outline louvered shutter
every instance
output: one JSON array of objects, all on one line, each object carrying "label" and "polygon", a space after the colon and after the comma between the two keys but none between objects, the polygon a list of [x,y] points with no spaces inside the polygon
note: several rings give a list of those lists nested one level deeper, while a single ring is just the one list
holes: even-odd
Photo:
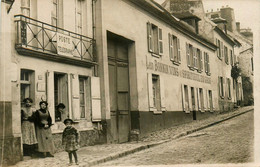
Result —
[{"label": "louvered shutter", "polygon": [[223,42],[221,42],[221,54],[220,58],[222,59],[224,55],[224,53]]},{"label": "louvered shutter", "polygon": [[160,79],[160,88],[161,102],[161,111],[166,111],[165,100],[166,100],[165,96],[165,92],[166,88],[165,90],[164,80],[163,77],[160,77],[159,81]]},{"label": "louvered shutter", "polygon": [[208,72],[207,69],[207,63],[208,65],[207,60],[207,56],[205,55],[207,55],[205,51],[204,54],[204,60],[205,72],[207,73]]},{"label": "louvered shutter", "polygon": [[169,40],[169,54],[170,60],[173,60],[173,43],[172,36],[169,32],[168,36]]},{"label": "louvered shutter", "polygon": [[210,90],[206,89],[206,93],[207,103],[207,110],[210,111],[210,107],[209,96],[209,91]]},{"label": "louvered shutter", "polygon": [[194,87],[194,94],[195,106],[194,110],[197,111],[198,111],[198,101],[197,92],[197,88]]},{"label": "louvered shutter", "polygon": [[216,37],[216,46],[218,47],[217,50],[217,57],[220,57],[219,53],[220,47],[218,44],[218,39]]},{"label": "louvered shutter", "polygon": [[178,54],[178,63],[182,62],[181,61],[181,55],[180,42],[179,38],[177,38],[177,42]]},{"label": "louvered shutter", "polygon": [[149,22],[147,22],[147,34],[148,46],[148,50],[149,52],[153,52],[152,45],[152,36],[151,23]]},{"label": "louvered shutter", "polygon": [[191,88],[190,86],[187,86],[188,92],[188,96],[189,108],[189,112],[192,111],[192,101]]},{"label": "louvered shutter", "polygon": [[92,106],[92,120],[93,122],[100,121],[101,121],[101,104],[100,87],[100,78],[98,77],[91,77],[91,90]]},{"label": "louvered shutter", "polygon": [[182,83],[181,86],[182,99],[183,111],[187,112],[185,111],[189,109],[186,108],[186,106],[185,102],[186,104],[185,97],[185,93],[184,86]]},{"label": "louvered shutter", "polygon": [[189,45],[190,44],[186,43],[186,51],[187,65],[190,66],[191,66],[190,57]]},{"label": "louvered shutter", "polygon": [[203,71],[203,59],[202,50],[200,53],[200,71]]},{"label": "louvered shutter", "polygon": [[207,95],[206,97],[207,90],[205,89],[203,89],[203,96],[204,100],[203,98],[204,106],[204,111],[208,110],[207,109]]},{"label": "louvered shutter", "polygon": [[193,55],[192,53],[193,60],[192,67],[197,68],[197,59],[196,55],[197,57],[196,49],[197,48],[193,47]]},{"label": "louvered shutter", "polygon": [[207,54],[207,70],[209,74],[210,72],[210,67],[209,54],[207,52],[206,56]]},{"label": "louvered shutter", "polygon": [[158,41],[159,43],[158,47],[159,45],[159,54],[162,55],[163,53],[163,41],[162,34],[162,30],[163,29],[159,28],[158,39],[160,40]]},{"label": "louvered shutter", "polygon": [[198,105],[198,110],[201,111],[201,105],[200,92],[199,88],[195,88],[197,89],[197,97],[198,101],[197,99]]}]

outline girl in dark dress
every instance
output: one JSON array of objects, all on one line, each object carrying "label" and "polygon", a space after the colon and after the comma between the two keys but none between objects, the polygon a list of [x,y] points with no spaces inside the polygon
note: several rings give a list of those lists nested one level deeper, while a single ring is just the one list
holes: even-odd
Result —
[{"label": "girl in dark dress", "polygon": [[38,104],[40,105],[40,109],[35,112],[34,116],[36,132],[36,135],[38,143],[38,151],[42,153],[44,157],[48,156],[49,157],[53,157],[54,150],[54,146],[53,144],[51,128],[50,128],[52,124],[52,119],[48,110],[47,109],[48,104],[46,101],[42,101]]},{"label": "girl in dark dress", "polygon": [[78,165],[78,160],[76,151],[78,150],[79,146],[79,134],[77,130],[77,129],[72,126],[73,120],[69,119],[65,119],[64,122],[64,123],[66,126],[66,127],[63,132],[62,139],[62,143],[65,147],[65,151],[68,152],[69,158],[69,165],[72,165],[72,154],[73,154],[75,161],[76,165]]}]

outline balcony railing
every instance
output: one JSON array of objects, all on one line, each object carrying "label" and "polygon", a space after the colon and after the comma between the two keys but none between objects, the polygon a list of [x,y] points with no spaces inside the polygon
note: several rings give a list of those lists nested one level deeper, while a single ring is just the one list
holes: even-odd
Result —
[{"label": "balcony railing", "polygon": [[25,51],[32,51],[37,54],[38,53],[44,56],[54,56],[59,58],[62,57],[65,59],[71,59],[90,62],[88,63],[96,62],[94,51],[95,47],[95,40],[91,38],[63,29],[25,16],[21,15],[16,15],[15,18],[16,18],[15,22],[17,23],[17,34],[16,49],[22,53]]}]

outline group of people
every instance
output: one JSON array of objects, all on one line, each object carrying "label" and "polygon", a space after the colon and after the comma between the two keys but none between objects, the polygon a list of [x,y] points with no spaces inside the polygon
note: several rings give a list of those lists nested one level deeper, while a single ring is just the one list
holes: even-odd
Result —
[{"label": "group of people", "polygon": [[[25,98],[23,101],[25,105],[21,109],[21,123],[22,139],[23,145],[24,155],[28,155],[30,156],[35,155],[36,151],[43,157],[54,157],[54,152],[55,150],[52,136],[51,127],[53,125],[51,116],[48,110],[48,105],[47,101],[42,101],[39,103],[40,109],[36,110],[32,107],[33,100],[30,98]],[[75,162],[78,165],[78,160],[76,151],[78,150],[79,146],[79,134],[76,128],[72,126],[74,121],[68,118],[63,121],[66,126],[63,132],[62,139],[62,143],[64,146],[66,152],[67,150],[69,157],[69,164],[72,164],[72,155],[74,156]],[[57,105],[57,110],[61,112],[66,106],[61,103]]]}]

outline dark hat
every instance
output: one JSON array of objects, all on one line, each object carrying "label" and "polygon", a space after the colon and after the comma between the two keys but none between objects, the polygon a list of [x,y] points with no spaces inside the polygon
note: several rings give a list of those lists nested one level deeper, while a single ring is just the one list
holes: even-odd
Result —
[{"label": "dark hat", "polygon": [[65,107],[66,106],[62,103],[59,103],[57,106],[57,108],[61,108],[64,109]]},{"label": "dark hat", "polygon": [[28,97],[29,98],[25,98],[23,101],[25,104],[27,100],[31,102],[29,103],[33,103],[33,100],[32,99]]},{"label": "dark hat", "polygon": [[47,107],[48,105],[47,101],[42,101],[38,104],[40,105],[44,103],[45,103]]},{"label": "dark hat", "polygon": [[69,120],[72,124],[73,122],[73,120],[68,118],[64,120],[64,124],[66,124]]}]

